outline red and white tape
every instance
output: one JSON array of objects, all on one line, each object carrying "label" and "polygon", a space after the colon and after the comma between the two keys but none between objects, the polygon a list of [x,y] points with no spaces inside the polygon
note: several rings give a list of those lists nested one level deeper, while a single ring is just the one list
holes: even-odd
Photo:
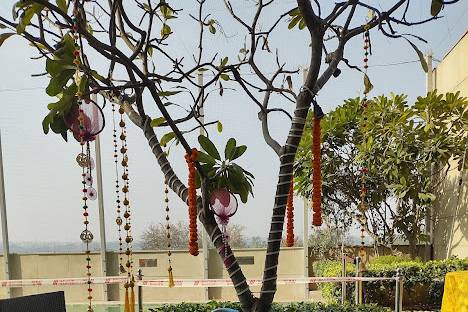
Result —
[{"label": "red and white tape", "polygon": [[[83,285],[87,284],[87,278],[63,278],[59,279],[34,279],[12,280],[0,280],[0,287],[14,288],[19,287],[44,286],[62,286]],[[277,285],[294,285],[312,283],[339,282],[372,281],[390,281],[396,279],[393,277],[312,277],[308,278],[278,278]],[[195,288],[200,287],[232,287],[232,281],[229,279],[174,279],[175,287]],[[168,279],[144,279],[135,281],[136,286],[151,287],[168,287]],[[125,283],[127,277],[114,276],[116,277],[92,277],[92,284],[116,284]],[[262,279],[247,279],[248,286],[262,286]]]}]

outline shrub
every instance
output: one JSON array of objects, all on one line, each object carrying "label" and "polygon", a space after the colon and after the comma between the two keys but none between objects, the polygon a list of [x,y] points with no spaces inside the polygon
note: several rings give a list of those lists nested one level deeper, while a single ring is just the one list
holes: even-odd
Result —
[{"label": "shrub", "polygon": [[[300,302],[302,303],[278,304],[273,304],[271,312],[347,312],[390,312],[388,309],[374,305],[361,305],[357,306],[351,305],[326,304],[320,303],[308,303]],[[205,304],[184,303],[172,305],[163,305],[148,309],[153,312],[210,312],[217,308],[230,308],[240,310],[241,312],[239,303],[227,302],[220,302],[212,301]]]},{"label": "shrub", "polygon": [[[425,262],[418,260],[412,260],[402,257],[386,256],[377,258],[370,263],[363,275],[369,277],[395,277],[398,269],[404,278],[404,305],[407,307],[440,307],[442,299],[444,283],[444,278],[447,272],[468,270],[468,258],[462,259],[437,260]],[[377,303],[388,306],[392,306],[394,301],[394,295],[395,281],[379,281],[377,282],[365,282],[363,297],[365,303]],[[316,276],[333,277],[341,276],[341,263],[337,261],[324,261],[321,263],[314,264],[314,269],[317,267]],[[338,302],[341,298],[341,283],[324,283],[319,285],[324,297],[330,302]],[[354,283],[347,283],[348,289],[347,297],[352,302],[352,295],[354,291]],[[347,275],[352,277],[354,270],[354,264],[347,264]]]}]

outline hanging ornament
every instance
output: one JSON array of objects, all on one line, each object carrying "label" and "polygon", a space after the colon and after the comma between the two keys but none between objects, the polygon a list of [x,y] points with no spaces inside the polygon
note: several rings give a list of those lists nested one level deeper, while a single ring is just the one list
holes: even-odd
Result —
[{"label": "hanging ornament", "polygon": [[198,240],[197,225],[197,200],[195,180],[196,178],[196,168],[194,163],[198,157],[198,152],[194,147],[190,154],[186,154],[185,157],[187,164],[189,172],[188,179],[188,199],[189,221],[189,251],[191,255],[196,256],[199,254]]},{"label": "hanging ornament", "polygon": [[287,202],[287,227],[286,246],[289,247],[293,247],[294,245],[294,207],[293,202],[294,192],[293,187],[294,189],[294,180],[292,177],[290,184],[290,185]]},{"label": "hanging ornament", "polygon": [[164,197],[166,217],[166,231],[167,245],[168,267],[168,287],[171,288],[175,286],[173,274],[171,259],[172,254],[171,233],[169,210],[170,212],[169,204],[169,198],[168,196],[169,190],[166,178],[164,184],[165,187],[164,190]]},{"label": "hanging ornament", "polygon": [[125,255],[127,256],[124,270],[127,270],[127,280],[124,285],[125,289],[125,301],[124,312],[134,312],[135,306],[134,284],[133,265],[133,251],[132,244],[133,240],[131,228],[131,216],[129,194],[130,189],[129,185],[128,154],[126,124],[124,120],[124,110],[122,106],[119,109],[120,118],[119,125],[121,129],[120,137],[121,145],[120,152],[122,156],[121,160],[123,185],[121,189],[123,196],[123,205],[125,209],[123,215],[125,220],[123,228],[124,228],[126,235],[125,240],[126,246]]},{"label": "hanging ornament", "polygon": [[122,206],[120,194],[120,173],[118,164],[119,160],[117,147],[118,148],[117,134],[116,121],[116,116],[115,112],[116,110],[115,105],[116,104],[112,103],[112,109],[113,131],[113,155],[115,170],[115,178],[116,198],[115,202],[116,206],[116,219],[115,221],[117,225],[119,246],[119,270],[121,274],[128,273],[124,266],[123,259],[123,249],[122,228],[123,220],[121,214],[121,210]]},{"label": "hanging ornament", "polygon": [[65,122],[67,126],[72,132],[76,140],[79,141],[83,138],[86,141],[93,141],[98,134],[104,129],[104,116],[102,111],[100,107],[93,101],[86,99],[87,104],[76,106],[72,108],[70,112],[64,117]]},{"label": "hanging ornament", "polygon": [[314,114],[312,124],[312,200],[313,220],[312,222],[314,226],[322,226],[321,205],[321,131],[320,122],[324,115],[322,110],[315,100],[313,102],[314,110]]},{"label": "hanging ornament", "polygon": [[223,188],[212,192],[210,198],[210,207],[216,217],[217,221],[221,226],[223,245],[224,246],[225,258],[227,258],[228,254],[228,244],[229,236],[227,232],[227,226],[231,217],[236,213],[238,206],[237,198],[231,193],[226,189]]},{"label": "hanging ornament", "polygon": [[[368,63],[371,45],[369,31],[370,26],[367,22],[364,27],[365,31],[363,36],[364,42],[363,46],[364,50],[363,66],[364,70],[364,88],[362,104],[363,114],[363,122],[361,126],[363,135],[363,146],[365,146],[367,141],[368,105],[368,94],[372,88],[367,75],[368,69]],[[363,261],[361,261],[364,268],[364,260],[366,256],[365,246],[365,225],[367,221],[365,214],[368,208],[367,200],[366,199],[368,191],[366,184],[368,170],[364,159],[364,162],[360,171],[360,195],[359,212],[357,216],[359,222],[361,226],[360,233],[361,243],[358,254]]]},{"label": "hanging ornament", "polygon": [[[71,32],[73,37],[75,50],[73,51],[75,68],[74,80],[77,90],[75,95],[77,105],[71,108],[71,113],[63,118],[68,127],[73,133],[76,140],[80,143],[81,151],[76,157],[76,161],[81,169],[82,185],[82,193],[84,225],[84,229],[80,235],[80,238],[85,245],[86,263],[87,288],[88,296],[88,303],[87,312],[93,312],[92,303],[93,295],[92,297],[91,261],[89,245],[93,239],[93,235],[89,229],[89,223],[88,200],[95,200],[96,192],[92,186],[93,181],[92,176],[93,163],[92,161],[89,142],[101,131],[104,123],[102,118],[101,124],[97,121],[99,118],[91,120],[90,117],[95,118],[88,113],[89,109],[88,104],[83,104],[82,93],[80,89],[81,83],[81,79],[80,67],[81,61],[78,30],[79,26],[78,22],[79,20],[79,2],[75,0],[73,14],[73,24]],[[102,111],[99,110],[102,117]]]}]

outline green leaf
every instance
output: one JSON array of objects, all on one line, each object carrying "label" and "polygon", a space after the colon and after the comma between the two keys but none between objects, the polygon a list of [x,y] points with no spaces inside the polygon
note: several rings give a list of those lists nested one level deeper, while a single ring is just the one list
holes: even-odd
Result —
[{"label": "green leaf", "polygon": [[167,120],[163,117],[159,117],[155,119],[152,119],[151,124],[150,122],[151,127],[157,127],[159,126]]},{"label": "green leaf", "polygon": [[300,10],[297,6],[296,8],[290,11],[289,14],[291,16],[295,16],[300,15]]},{"label": "green leaf", "polygon": [[288,27],[288,29],[292,29],[293,28],[299,23],[302,18],[302,16],[301,15],[297,15],[289,22]]},{"label": "green leaf", "polygon": [[161,36],[162,38],[166,38],[170,35],[171,31],[171,29],[169,25],[165,24],[163,24],[163,26],[161,30]]},{"label": "green leaf", "polygon": [[215,163],[215,159],[209,155],[201,151],[199,151],[197,160],[201,163],[208,164],[213,164]]},{"label": "green leaf", "polygon": [[222,73],[221,75],[220,73],[220,78],[225,81],[229,81],[230,79],[229,75],[227,74]]},{"label": "green leaf", "polygon": [[62,92],[64,87],[73,75],[75,71],[73,70],[66,70],[64,71],[63,71],[57,76],[52,77],[46,89],[46,93],[50,96],[54,96]]},{"label": "green leaf", "polygon": [[215,34],[216,32],[216,28],[211,24],[210,23],[209,28],[210,33]]},{"label": "green leaf", "polygon": [[234,138],[230,138],[227,142],[226,144],[225,151],[225,158],[228,160],[232,160],[233,155],[234,156],[236,148],[236,141]]},{"label": "green leaf", "polygon": [[158,92],[158,95],[162,97],[166,97],[174,95],[179,93],[183,91],[160,91],[162,92]]},{"label": "green leaf", "polygon": [[172,140],[176,137],[175,133],[174,132],[170,132],[165,134],[164,134],[160,140],[160,145],[164,147]]},{"label": "green leaf", "polygon": [[24,13],[21,18],[16,28],[17,33],[19,34],[23,33],[27,25],[29,25],[34,14],[38,13],[42,10],[44,6],[39,4],[35,3],[24,11]]},{"label": "green leaf", "polygon": [[43,120],[42,122],[42,126],[44,134],[48,134],[49,130],[50,123],[52,122],[53,118],[55,113],[52,110]]},{"label": "green leaf", "polygon": [[373,88],[373,86],[367,74],[365,74],[364,77],[364,88],[365,86],[364,93],[368,94],[366,93],[369,93]]},{"label": "green leaf", "polygon": [[67,131],[68,128],[64,121],[63,116],[58,114],[54,114],[53,117],[52,121],[50,124],[50,128],[54,133],[59,134]]},{"label": "green leaf", "polygon": [[228,57],[224,57],[221,61],[221,64],[220,65],[222,68],[226,66],[228,62]]},{"label": "green leaf", "polygon": [[215,146],[209,139],[209,138],[203,135],[200,135],[198,138],[200,145],[206,153],[207,153],[212,157],[218,160],[220,160],[220,156],[218,151]]},{"label": "green leaf", "polygon": [[221,122],[219,120],[217,123],[217,129],[220,134],[223,130],[223,126]]},{"label": "green leaf", "polygon": [[91,71],[91,76],[96,79],[102,82],[105,82],[106,79],[96,71],[94,70]]},{"label": "green leaf", "polygon": [[428,65],[423,54],[416,45],[409,40],[407,38],[403,37],[412,47],[416,52],[418,56],[422,67],[424,71],[425,72],[427,73],[429,69],[428,70]]},{"label": "green leaf", "polygon": [[59,8],[64,12],[67,13],[68,8],[67,7],[66,0],[56,0],[56,3]]},{"label": "green leaf", "polygon": [[46,71],[52,76],[58,76],[63,70],[63,65],[59,60],[55,60],[51,59],[48,58],[46,61]]},{"label": "green leaf", "polygon": [[443,0],[432,0],[431,5],[431,15],[434,17],[438,15],[440,13],[443,8]]},{"label": "green leaf", "polygon": [[1,34],[0,35],[0,45],[1,47],[3,43],[10,37],[16,33],[3,33]]},{"label": "green leaf", "polygon": [[247,148],[245,145],[240,145],[242,146],[236,147],[236,149],[234,155],[233,155],[231,160],[234,160],[238,158],[244,154]]}]

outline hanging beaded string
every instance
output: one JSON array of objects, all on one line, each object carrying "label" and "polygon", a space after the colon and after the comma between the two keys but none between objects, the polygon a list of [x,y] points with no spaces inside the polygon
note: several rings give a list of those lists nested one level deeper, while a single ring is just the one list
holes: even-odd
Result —
[{"label": "hanging beaded string", "polygon": [[294,207],[293,203],[294,193],[293,186],[294,188],[294,180],[295,179],[291,178],[290,186],[288,195],[287,204],[287,227],[286,246],[289,247],[293,247],[294,245]]},{"label": "hanging beaded string", "polygon": [[[124,119],[124,111],[123,107],[119,107],[120,119],[119,125],[121,129],[120,139],[121,141],[121,147],[120,152],[122,155],[121,163],[123,171],[122,177],[123,183],[122,191],[124,199],[123,200],[123,206],[125,207],[124,216],[125,222],[124,229],[126,233],[125,243],[126,241],[126,249],[125,253],[127,257],[125,266],[127,269],[127,281],[124,285],[126,290],[125,295],[125,312],[133,312],[134,306],[134,286],[132,242],[133,240],[131,232],[131,219],[129,195],[129,183],[128,164],[127,143],[126,136],[127,138],[126,125]],[[130,299],[128,293],[130,288]]]},{"label": "hanging beaded string", "polygon": [[167,245],[168,267],[168,287],[172,288],[173,287],[175,286],[173,275],[172,263],[171,260],[172,252],[171,235],[170,218],[169,211],[170,213],[169,202],[169,196],[168,198],[169,189],[168,184],[166,179],[165,178],[164,187],[165,185],[164,192],[165,211],[166,213],[166,231]]},{"label": "hanging beaded string", "polygon": [[79,237],[85,244],[87,286],[88,298],[88,312],[93,312],[92,303],[93,295],[92,297],[91,261],[89,245],[93,239],[93,235],[89,229],[89,223],[88,200],[92,200],[96,198],[96,193],[92,186],[92,161],[89,141],[85,140],[84,121],[85,118],[82,107],[83,103],[82,94],[79,88],[81,80],[80,69],[81,62],[78,29],[78,18],[79,14],[78,7],[79,3],[76,0],[74,4],[72,34],[75,48],[73,53],[74,57],[73,63],[75,64],[75,73],[74,78],[77,89],[76,94],[79,112],[78,121],[79,119],[79,136],[81,148],[81,152],[76,159],[79,165],[82,169],[82,193],[84,225],[84,229]]},{"label": "hanging beaded string", "polygon": [[[365,162],[364,162],[360,171],[360,199],[358,219],[361,226],[360,231],[361,244],[359,250],[359,255],[362,259],[366,256],[364,244],[365,245],[364,237],[365,239],[365,224],[366,220],[365,213],[368,207],[366,200],[368,190],[366,184],[368,169]],[[364,83],[365,85],[362,103],[363,115],[363,119],[364,121],[362,125],[363,141],[363,147],[367,141],[367,134],[368,94],[371,88],[366,85],[366,80],[368,80],[367,74],[368,70],[368,64],[369,56],[371,52],[370,47],[371,47],[370,42],[369,29],[370,27],[368,23],[364,27],[365,31],[364,34],[364,57],[363,61],[364,75]]]},{"label": "hanging beaded string", "polygon": [[197,227],[197,202],[195,181],[196,177],[196,170],[194,162],[198,159],[198,152],[194,147],[190,154],[186,154],[185,157],[187,164],[189,172],[188,181],[188,199],[189,221],[189,251],[191,255],[196,256],[199,254],[198,238]]},{"label": "hanging beaded string", "polygon": [[116,104],[112,103],[113,130],[113,142],[114,152],[113,156],[115,165],[115,174],[116,178],[115,182],[116,190],[116,213],[117,211],[116,223],[118,227],[119,252],[119,269],[121,273],[126,273],[126,270],[123,264],[123,248],[122,229],[123,219],[122,221],[121,211],[120,186],[120,177],[118,165],[118,160],[119,160],[117,147],[118,149],[116,122],[115,109],[115,105]]}]

